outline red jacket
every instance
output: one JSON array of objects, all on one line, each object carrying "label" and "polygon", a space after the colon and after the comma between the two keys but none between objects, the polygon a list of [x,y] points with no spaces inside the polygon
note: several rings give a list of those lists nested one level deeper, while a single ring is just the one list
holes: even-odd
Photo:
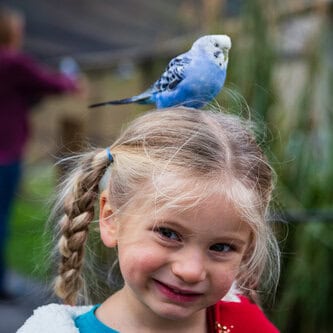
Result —
[{"label": "red jacket", "polygon": [[207,313],[209,330],[210,333],[279,333],[278,329],[271,323],[257,305],[249,301],[249,299],[243,296],[239,296],[240,302],[219,301],[218,303],[208,309]]}]

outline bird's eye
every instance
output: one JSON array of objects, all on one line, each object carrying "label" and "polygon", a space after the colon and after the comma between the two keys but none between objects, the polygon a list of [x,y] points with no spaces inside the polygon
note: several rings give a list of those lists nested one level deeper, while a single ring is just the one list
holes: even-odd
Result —
[{"label": "bird's eye", "polygon": [[214,44],[215,47],[219,47],[219,45],[216,41]]}]

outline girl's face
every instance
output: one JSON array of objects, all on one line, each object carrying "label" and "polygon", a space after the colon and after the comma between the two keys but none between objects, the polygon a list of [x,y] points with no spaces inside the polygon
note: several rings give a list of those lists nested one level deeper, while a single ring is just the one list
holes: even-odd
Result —
[{"label": "girl's face", "polygon": [[136,215],[132,209],[132,214],[126,215],[126,219],[101,226],[102,237],[105,244],[111,246],[117,245],[121,271],[125,283],[121,292],[128,309],[145,315],[149,314],[155,318],[177,320],[192,319],[196,316],[204,314],[206,308],[225,296],[237,274],[246,250],[249,245],[251,232],[249,226],[241,220],[232,207],[219,196],[215,195],[210,198],[199,206],[181,213],[170,211]]}]

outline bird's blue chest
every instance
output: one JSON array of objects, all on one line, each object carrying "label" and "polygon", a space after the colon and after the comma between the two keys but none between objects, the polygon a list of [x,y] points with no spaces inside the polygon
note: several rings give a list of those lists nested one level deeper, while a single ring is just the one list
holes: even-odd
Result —
[{"label": "bird's blue chest", "polygon": [[[194,62],[192,68],[189,68],[189,72],[188,77],[189,78],[188,82],[190,89],[189,93],[198,94],[206,93],[207,94],[217,94],[223,86],[225,80],[226,72],[220,67],[217,64],[209,62],[199,61]],[[183,83],[186,84],[186,82]]]},{"label": "bird's blue chest", "polygon": [[200,61],[195,61],[186,69],[184,78],[174,90],[166,90],[158,95],[156,98],[156,105],[160,108],[177,105],[181,105],[189,107],[199,108],[203,106],[214,98],[222,88],[225,80],[226,74],[225,70],[222,70],[219,66],[214,63],[209,63],[198,60]]}]

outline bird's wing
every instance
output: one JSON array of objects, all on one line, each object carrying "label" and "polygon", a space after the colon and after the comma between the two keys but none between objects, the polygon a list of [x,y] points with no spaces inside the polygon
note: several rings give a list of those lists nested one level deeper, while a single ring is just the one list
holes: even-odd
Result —
[{"label": "bird's wing", "polygon": [[191,58],[185,55],[180,55],[180,56],[173,58],[169,63],[166,69],[159,79],[154,83],[153,87],[151,87],[153,91],[157,92],[161,92],[167,90],[174,90],[177,86],[185,77],[185,71],[186,67],[190,64]]}]

